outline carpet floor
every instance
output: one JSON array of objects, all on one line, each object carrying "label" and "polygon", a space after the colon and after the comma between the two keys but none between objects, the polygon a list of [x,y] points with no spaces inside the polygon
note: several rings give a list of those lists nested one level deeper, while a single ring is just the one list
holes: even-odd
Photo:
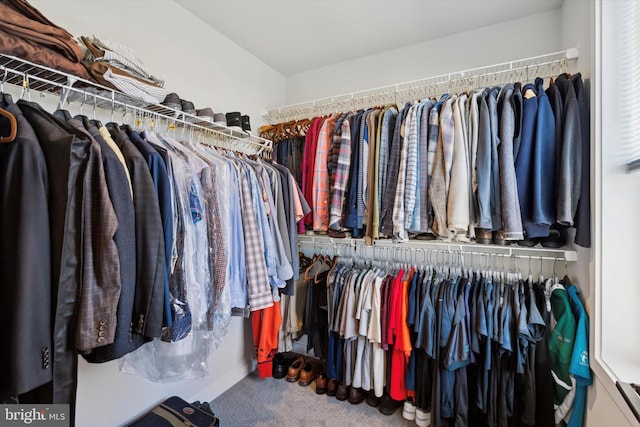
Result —
[{"label": "carpet floor", "polygon": [[386,416],[364,402],[358,405],[351,404],[347,401],[340,401],[331,396],[315,394],[315,382],[305,388],[297,383],[290,383],[283,379],[266,378],[260,379],[255,371],[211,402],[211,408],[219,419],[221,427],[248,427],[253,426],[276,427],[315,427],[408,426],[416,426],[415,422],[406,420],[402,416],[402,407],[390,416]]}]

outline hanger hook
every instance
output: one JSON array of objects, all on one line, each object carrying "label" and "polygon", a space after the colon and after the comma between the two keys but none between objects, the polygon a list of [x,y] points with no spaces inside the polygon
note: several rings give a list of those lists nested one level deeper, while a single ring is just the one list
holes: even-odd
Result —
[{"label": "hanger hook", "polygon": [[0,66],[3,71],[4,71],[2,81],[0,84],[0,92],[4,92],[4,85],[6,81],[8,76],[8,72],[7,68],[3,65],[1,66]]},{"label": "hanger hook", "polygon": [[22,99],[24,99],[24,95],[27,94],[27,98],[30,102],[31,100],[30,96],[29,77],[26,71],[23,75],[22,91],[20,97]]}]

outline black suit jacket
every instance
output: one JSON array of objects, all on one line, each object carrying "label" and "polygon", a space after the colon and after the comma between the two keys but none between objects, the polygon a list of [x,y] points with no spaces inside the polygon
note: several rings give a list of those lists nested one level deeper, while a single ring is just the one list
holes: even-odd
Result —
[{"label": "black suit jacket", "polygon": [[[14,104],[5,108],[17,118],[17,137],[12,143],[0,144],[0,325],[0,340],[3,344],[0,348],[0,401],[6,400],[7,396],[25,393],[51,381],[52,377],[51,296],[51,242],[49,228],[49,212],[48,208],[49,182],[45,157],[33,129],[18,107]],[[5,135],[9,123],[0,119],[0,134]]]},{"label": "black suit jacket", "polygon": [[71,419],[74,419],[77,381],[77,357],[75,349],[75,332],[77,323],[79,290],[81,277],[82,219],[83,184],[91,154],[91,142],[86,138],[81,138],[66,131],[57,124],[57,120],[37,104],[21,100],[17,104],[33,127],[45,156],[49,185],[49,196],[48,203],[51,243],[51,273],[52,333],[53,339],[51,360],[53,371],[53,377],[50,400],[41,395],[40,402],[63,403],[71,404]]},{"label": "black suit jacket", "polygon": [[159,202],[154,188],[154,184],[145,158],[129,139],[125,131],[120,131],[116,137],[116,142],[121,149],[131,175],[134,197],[136,240],[136,257],[138,261],[133,319],[133,332],[149,338],[159,337],[162,333],[163,321],[163,312],[165,296],[164,280],[165,274],[165,243],[162,219],[160,213]]}]

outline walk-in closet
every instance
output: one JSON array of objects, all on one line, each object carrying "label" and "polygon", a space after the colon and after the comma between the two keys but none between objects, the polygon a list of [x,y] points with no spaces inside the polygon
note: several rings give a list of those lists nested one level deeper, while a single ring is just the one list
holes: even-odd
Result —
[{"label": "walk-in closet", "polygon": [[0,354],[0,423],[99,427],[132,425],[313,426],[632,426],[640,424],[640,343],[633,332],[640,319],[634,270],[640,251],[637,190],[640,5],[632,0],[347,0],[132,0],[0,0],[0,313],[4,324]]}]

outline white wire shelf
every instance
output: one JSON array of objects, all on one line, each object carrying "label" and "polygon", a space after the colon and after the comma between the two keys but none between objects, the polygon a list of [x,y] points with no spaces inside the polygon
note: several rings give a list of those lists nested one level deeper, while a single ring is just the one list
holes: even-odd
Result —
[{"label": "white wire shelf", "polygon": [[60,106],[67,102],[80,102],[87,106],[126,114],[131,113],[143,118],[163,120],[175,127],[187,129],[195,136],[225,148],[252,154],[271,153],[273,144],[270,140],[204,120],[200,117],[159,104],[148,103],[123,93],[90,81],[44,66],[33,63],[20,58],[0,53],[0,82],[22,87],[26,92],[35,91],[61,97]]},{"label": "white wire shelf", "polygon": [[536,77],[553,77],[568,70],[577,60],[579,52],[577,48],[571,48],[563,51],[481,67],[439,75],[427,78],[370,89],[269,109],[263,117],[268,124],[274,124],[326,115],[334,113],[370,108],[391,103],[401,103],[427,97],[438,96],[446,93],[461,92],[516,81],[529,81]]},{"label": "white wire shelf", "polygon": [[510,257],[555,260],[563,260],[567,262],[577,262],[577,251],[564,248],[555,249],[543,247],[522,247],[514,244],[506,246],[432,240],[410,240],[406,242],[395,243],[390,239],[373,240],[371,245],[367,245],[364,238],[334,238],[324,235],[298,235],[299,246],[314,246],[320,249],[331,249],[335,255],[342,249],[350,249],[357,253],[365,251],[369,247],[373,253],[381,249],[385,253],[389,251],[393,254],[404,251],[429,250],[459,253],[465,253],[493,255],[504,257]]}]

